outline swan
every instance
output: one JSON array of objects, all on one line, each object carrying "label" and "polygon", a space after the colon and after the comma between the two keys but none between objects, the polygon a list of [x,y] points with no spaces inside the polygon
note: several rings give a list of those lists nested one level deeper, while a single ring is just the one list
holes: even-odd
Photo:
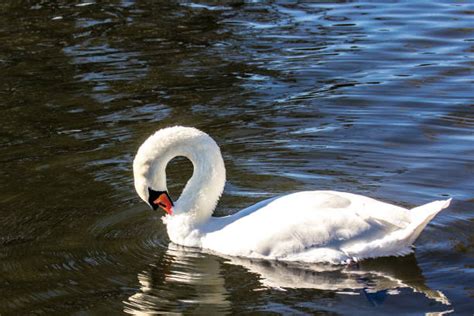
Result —
[{"label": "swan", "polygon": [[[155,210],[161,207],[166,213],[163,219],[170,240],[177,245],[200,248],[206,252],[238,257],[312,263],[324,263],[341,264],[355,262],[368,258],[405,255],[413,251],[412,245],[423,229],[436,214],[449,206],[451,199],[435,201],[412,209],[407,209],[360,195],[335,191],[303,191],[265,200],[229,216],[213,218],[212,214],[224,189],[226,174],[224,163],[219,147],[209,135],[193,127],[174,126],[161,129],[150,136],[139,148],[133,162],[134,186],[139,196]],[[167,191],[166,166],[176,156],[184,156],[192,162],[194,170],[177,201],[173,202]]]}]

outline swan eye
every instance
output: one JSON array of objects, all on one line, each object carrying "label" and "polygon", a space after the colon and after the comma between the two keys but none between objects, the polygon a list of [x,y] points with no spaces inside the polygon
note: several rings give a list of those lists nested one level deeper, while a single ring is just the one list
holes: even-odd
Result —
[{"label": "swan eye", "polygon": [[159,207],[161,208],[167,213],[171,215],[173,212],[173,208],[174,204],[173,204],[172,200],[167,191],[156,191],[150,188],[148,188],[149,195],[148,202],[151,207],[155,210]]}]

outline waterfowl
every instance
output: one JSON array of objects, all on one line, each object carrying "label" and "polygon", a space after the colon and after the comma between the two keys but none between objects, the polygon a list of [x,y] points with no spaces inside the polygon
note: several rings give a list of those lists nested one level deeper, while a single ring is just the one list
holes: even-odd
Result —
[{"label": "waterfowl", "polygon": [[[223,191],[226,179],[226,171],[219,146],[209,135],[195,128],[175,126],[158,130],[141,145],[133,161],[134,183],[138,195],[154,209],[162,208],[166,213],[163,218],[170,240],[178,245],[201,248],[212,253],[241,257],[301,262],[326,262],[337,264],[369,258],[388,256],[400,256],[412,252],[412,245],[424,228],[437,213],[449,206],[451,199],[435,201],[412,209],[408,209],[382,202],[366,196],[336,191],[307,191],[292,193],[260,202],[229,216],[213,218],[212,214]],[[173,202],[168,193],[166,179],[166,166],[176,156],[184,156],[192,162],[194,171],[177,201]]]}]

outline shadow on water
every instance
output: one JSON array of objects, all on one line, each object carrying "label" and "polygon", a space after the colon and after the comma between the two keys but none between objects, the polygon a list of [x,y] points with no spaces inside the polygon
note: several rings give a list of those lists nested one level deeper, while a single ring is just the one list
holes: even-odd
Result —
[{"label": "shadow on water", "polygon": [[[325,293],[334,293],[336,300],[358,302],[360,312],[375,312],[378,306],[386,304],[390,306],[383,311],[389,311],[400,304],[407,306],[416,305],[419,312],[441,312],[451,310],[449,299],[442,292],[428,287],[415,258],[411,255],[399,258],[386,258],[362,261],[358,265],[348,266],[320,265],[291,263],[230,257],[224,258],[204,253],[196,249],[181,247],[170,243],[162,257],[138,275],[140,290],[124,301],[124,312],[131,314],[153,314],[163,312],[176,312],[205,314],[228,313],[237,313],[255,311],[253,305],[257,300],[261,304],[269,293],[275,292],[286,293],[291,297],[291,291],[300,290],[319,290],[307,303],[306,310],[293,305],[290,299],[284,301],[293,312],[320,311],[346,313],[351,310],[343,305],[325,305],[318,302],[317,298],[324,298]],[[234,282],[228,272],[234,268],[247,271],[240,274],[237,286],[228,286],[229,282]],[[246,293],[252,293],[252,304],[246,301]],[[242,297],[236,301],[235,296]],[[399,312],[404,312],[402,307]]]}]

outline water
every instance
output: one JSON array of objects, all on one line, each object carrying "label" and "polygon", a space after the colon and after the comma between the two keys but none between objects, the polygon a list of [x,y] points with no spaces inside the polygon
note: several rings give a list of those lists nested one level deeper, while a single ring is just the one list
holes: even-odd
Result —
[{"label": "water", "polygon": [[[474,309],[474,235],[472,231],[474,196],[474,5],[468,1],[437,2],[425,1],[284,3],[239,2],[95,1],[60,2],[3,0],[0,6],[0,294],[0,314],[132,314],[141,312],[214,313],[364,314],[371,313],[419,314],[454,310],[455,314],[470,314]],[[300,190],[329,189],[359,193],[408,207],[447,197],[454,197],[453,205],[435,218],[419,238],[415,255],[366,261],[358,267],[298,266],[214,256],[170,245],[160,217],[139,200],[133,189],[131,163],[138,146],[156,129],[176,124],[194,126],[211,134],[221,147],[227,167],[228,183],[215,214],[226,215],[271,196]],[[171,196],[176,197],[192,171],[189,162],[178,159],[169,167]]]}]

